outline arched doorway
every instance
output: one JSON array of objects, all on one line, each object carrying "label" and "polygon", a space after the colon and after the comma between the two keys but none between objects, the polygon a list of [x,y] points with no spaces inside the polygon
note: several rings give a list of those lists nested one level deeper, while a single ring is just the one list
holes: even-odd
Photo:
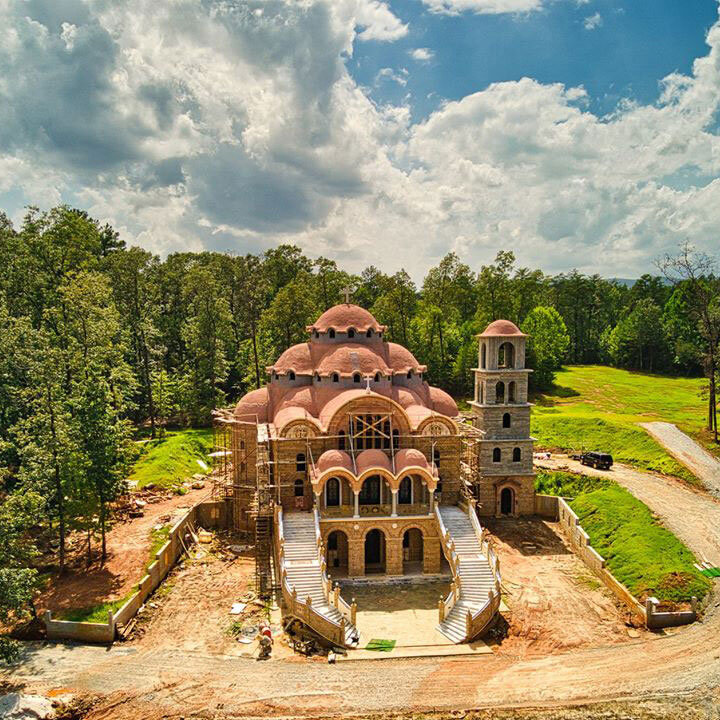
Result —
[{"label": "arched doorway", "polygon": [[506,487],[502,489],[500,496],[500,513],[503,515],[510,515],[514,513],[514,492],[512,488]]},{"label": "arched doorway", "polygon": [[340,530],[336,530],[329,534],[327,540],[327,552],[326,561],[329,574],[334,577],[345,577],[348,573],[348,541],[346,533]]},{"label": "arched doorway", "polygon": [[383,532],[377,529],[372,529],[366,534],[364,551],[365,557],[365,574],[380,574],[385,573],[386,563],[386,556],[385,537]]},{"label": "arched doorway", "polygon": [[417,528],[411,528],[404,532],[402,544],[403,558],[403,574],[418,574],[423,572],[423,535],[421,530]]}]

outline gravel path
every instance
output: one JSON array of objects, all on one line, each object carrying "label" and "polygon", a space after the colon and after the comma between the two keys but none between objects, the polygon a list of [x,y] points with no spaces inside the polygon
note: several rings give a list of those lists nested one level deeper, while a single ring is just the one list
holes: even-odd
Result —
[{"label": "gravel path", "polygon": [[720,462],[691,438],[677,428],[674,424],[662,422],[651,422],[649,423],[640,423],[642,427],[672,455],[685,466],[703,482],[708,490],[720,498]]}]

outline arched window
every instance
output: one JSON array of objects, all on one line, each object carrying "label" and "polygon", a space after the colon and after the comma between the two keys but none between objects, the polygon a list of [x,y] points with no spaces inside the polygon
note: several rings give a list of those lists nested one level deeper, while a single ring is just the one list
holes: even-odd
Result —
[{"label": "arched window", "polygon": [[505,383],[501,381],[496,384],[496,403],[501,404],[505,402]]},{"label": "arched window", "polygon": [[319,338],[319,333],[316,329],[314,332],[314,336],[316,339]]},{"label": "arched window", "polygon": [[434,449],[433,454],[433,461],[436,467],[440,467],[440,452],[438,449]]},{"label": "arched window", "polygon": [[319,373],[315,373],[315,378],[316,382],[321,382],[321,375],[320,377]]},{"label": "arched window", "polygon": [[409,370],[407,373],[407,379],[411,379],[412,377],[412,370]]},{"label": "arched window", "polygon": [[514,345],[510,342],[505,342],[501,344],[498,353],[498,368],[514,368]]},{"label": "arched window", "polygon": [[398,497],[398,504],[412,504],[412,480],[410,476],[404,477],[399,486]]},{"label": "arched window", "polygon": [[503,416],[502,420],[502,424],[503,428],[510,428],[511,426],[511,417],[510,413],[505,413]]},{"label": "arched window", "polygon": [[360,383],[361,381],[361,377],[360,373],[356,373],[353,375],[353,379],[354,383]]},{"label": "arched window", "polygon": [[372,329],[371,328],[366,331],[366,336],[367,338],[371,338],[373,333]]},{"label": "arched window", "polygon": [[294,381],[296,378],[295,373],[294,371],[290,371],[289,374],[289,380]]},{"label": "arched window", "polygon": [[347,334],[349,339],[351,339],[355,337],[355,330],[351,328],[352,329],[349,329]]},{"label": "arched window", "polygon": [[339,381],[339,374],[334,372],[332,378],[333,382],[338,383]]},{"label": "arched window", "polygon": [[327,481],[326,488],[326,507],[336,507],[340,505],[340,484],[338,478],[332,477]]},{"label": "arched window", "polygon": [[516,381],[511,381],[508,385],[508,403],[515,403],[516,389]]},{"label": "arched window", "polygon": [[298,453],[296,456],[296,472],[304,472],[306,469],[306,457],[304,453]]},{"label": "arched window", "polygon": [[481,369],[485,369],[486,367],[486,344],[483,342],[481,346],[481,356],[480,365]]},{"label": "arched window", "polygon": [[329,328],[328,334],[329,338],[333,339],[334,337],[335,339],[335,330],[331,328],[330,330]]},{"label": "arched window", "polygon": [[493,449],[493,462],[496,463],[500,463],[501,461],[501,449],[497,447]]},{"label": "arched window", "polygon": [[339,433],[338,446],[340,450],[345,450],[346,436],[346,434],[344,430],[340,430]]},{"label": "arched window", "polygon": [[521,448],[517,447],[513,449],[513,462],[520,462],[521,460]]},{"label": "arched window", "polygon": [[375,373],[374,380],[376,382],[380,382],[381,378],[380,373],[378,372]]},{"label": "arched window", "polygon": [[304,497],[304,482],[302,478],[295,479],[294,488],[294,497]]}]

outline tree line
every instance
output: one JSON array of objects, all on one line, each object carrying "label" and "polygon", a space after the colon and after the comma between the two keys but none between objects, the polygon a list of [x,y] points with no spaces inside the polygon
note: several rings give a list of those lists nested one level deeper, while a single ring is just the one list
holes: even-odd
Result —
[{"label": "tree line", "polygon": [[[676,258],[665,258],[658,275],[645,275],[633,284],[573,272],[551,275],[517,265],[512,251],[499,251],[493,263],[473,269],[451,252],[428,271],[419,287],[404,270],[390,275],[372,265],[354,276],[327,258],[310,259],[297,246],[283,245],[260,254],[233,255],[215,252],[176,252],[163,259],[139,247],[127,247],[117,232],[76,209],[63,206],[44,211],[31,207],[17,228],[0,212],[0,466],[5,511],[12,500],[12,514],[52,535],[62,569],[68,532],[81,531],[98,540],[102,557],[109,505],[123,492],[138,427],[155,437],[169,424],[208,424],[212,410],[265,383],[265,369],[290,345],[307,340],[306,326],[325,310],[341,301],[341,288],[353,287],[352,301],[370,310],[388,329],[387,338],[408,347],[428,369],[428,380],[458,397],[470,396],[477,359],[477,335],[494,318],[510,319],[531,335],[529,354],[535,388],[549,388],[559,364],[606,362],[631,369],[705,375],[708,379],[708,424],[716,426],[715,387],[718,364],[718,279],[711,262],[687,249]],[[24,572],[32,546],[2,560],[24,588],[29,581]],[[0,569],[0,596],[17,596],[2,587],[11,577]],[[21,521],[10,524],[8,532],[20,533]]]}]

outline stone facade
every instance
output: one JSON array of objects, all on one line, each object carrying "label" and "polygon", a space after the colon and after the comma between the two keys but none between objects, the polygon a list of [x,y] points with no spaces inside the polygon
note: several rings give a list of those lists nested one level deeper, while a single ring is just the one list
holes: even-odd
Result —
[{"label": "stone facade", "polygon": [[[383,537],[383,554],[384,574],[392,576],[404,575],[406,563],[422,560],[422,573],[429,574],[441,573],[441,549],[436,520],[432,515],[390,518],[372,517],[353,520],[341,519],[330,519],[321,521],[321,530],[325,547],[344,544],[344,539],[337,543],[329,543],[331,534],[338,532],[343,534],[347,544],[347,565],[340,563],[334,568],[331,556],[328,560],[329,572],[340,576],[359,577],[366,575],[366,538],[371,531],[379,531]],[[418,540],[421,544],[421,549],[417,545]]]},{"label": "stone facade", "polygon": [[479,476],[475,482],[474,494],[478,502],[479,514],[486,516],[508,516],[529,515],[534,513],[534,504],[533,439],[530,435],[530,414],[532,405],[528,401],[528,381],[530,370],[525,368],[526,337],[513,323],[500,320],[491,324],[479,337],[478,366],[475,370],[475,396],[471,404],[475,426],[485,433],[479,448]]}]

